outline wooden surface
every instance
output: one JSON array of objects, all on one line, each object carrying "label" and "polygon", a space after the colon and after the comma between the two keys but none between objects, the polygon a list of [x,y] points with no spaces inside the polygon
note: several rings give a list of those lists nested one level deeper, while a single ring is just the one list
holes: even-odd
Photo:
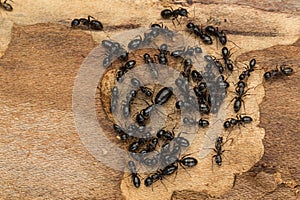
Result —
[{"label": "wooden surface", "polygon": [[[72,108],[72,89],[75,77],[83,60],[97,44],[96,42],[106,38],[107,34],[117,31],[112,24],[108,32],[98,34],[87,31],[70,31],[67,24],[63,25],[58,21],[68,18],[81,17],[91,13],[91,6],[102,7],[91,0],[81,13],[79,8],[61,3],[52,5],[26,1],[14,3],[15,11],[8,13],[1,10],[1,37],[0,82],[1,86],[0,93],[0,175],[0,199],[58,199],[122,199],[120,188],[122,173],[107,167],[90,155],[83,145],[75,129]],[[263,157],[250,171],[236,176],[235,186],[220,199],[294,199],[299,198],[300,182],[299,155],[300,140],[299,133],[300,82],[299,63],[300,54],[299,25],[299,3],[295,1],[286,1],[271,4],[267,1],[259,4],[243,5],[243,1],[236,2],[211,1],[207,4],[193,4],[189,9],[191,13],[195,5],[201,14],[197,15],[199,21],[205,22],[211,16],[222,20],[226,18],[228,22],[220,24],[230,33],[229,37],[241,47],[236,56],[238,60],[248,60],[255,56],[259,65],[265,69],[270,69],[284,63],[292,65],[296,73],[288,78],[264,84],[266,95],[260,107],[261,121],[260,127],[265,128],[266,133],[264,141],[265,153]],[[112,16],[116,16],[110,23],[120,25],[137,24],[147,26],[151,23],[159,21],[159,12],[167,2],[150,2],[144,5],[131,4],[128,13],[134,13],[141,8],[149,8],[146,13],[137,15],[128,23],[129,15],[121,19],[117,12],[113,12]],[[173,194],[172,199],[214,199],[203,193],[177,190]],[[99,8],[101,14],[94,12],[96,17],[105,20],[103,25],[109,25],[108,16],[109,12]],[[25,8],[30,5],[38,8],[36,13],[28,14]],[[48,11],[51,15],[41,17],[45,4],[49,7]],[[66,10],[61,17],[58,12]],[[114,11],[125,9],[117,7]]]}]

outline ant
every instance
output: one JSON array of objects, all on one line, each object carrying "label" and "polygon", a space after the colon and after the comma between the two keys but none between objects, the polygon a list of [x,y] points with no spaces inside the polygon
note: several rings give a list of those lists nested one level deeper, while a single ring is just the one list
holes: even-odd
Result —
[{"label": "ant", "polygon": [[158,73],[159,73],[156,66],[154,61],[148,53],[146,53],[143,55],[144,61],[147,65],[149,69],[152,76],[156,79],[158,78]]},{"label": "ant", "polygon": [[230,52],[227,47],[223,47],[222,50],[222,55],[226,68],[231,72],[233,71],[234,67],[232,63],[232,60],[230,58],[231,55]]},{"label": "ant", "polygon": [[171,97],[173,94],[173,88],[171,87],[165,87],[161,89],[157,94],[155,98],[154,103],[156,105],[162,105],[166,103]]},{"label": "ant", "polygon": [[[225,151],[230,151],[228,150],[223,150],[222,146],[223,147],[230,139],[231,143],[233,140],[232,138],[229,139],[224,142],[223,141],[223,137],[219,136],[219,138],[218,136],[215,142],[214,148],[209,148],[207,149],[211,149],[215,152],[215,156],[214,154],[211,159],[212,165],[212,169],[213,171],[213,166],[214,166],[213,162],[215,161],[215,163],[219,166],[221,166],[223,161],[222,158],[222,156]],[[228,136],[227,137],[228,139]]]},{"label": "ant", "polygon": [[[8,1],[6,0],[3,1],[5,2],[1,3],[1,0],[0,1],[0,7],[4,7],[2,8],[5,9],[7,11],[12,11],[13,9],[13,8],[10,4],[6,3]],[[9,1],[14,2],[12,0]]]},{"label": "ant", "polygon": [[186,157],[191,154],[189,154],[185,156],[184,156],[180,159],[175,155],[171,154],[164,157],[165,162],[164,160],[163,162],[165,163],[178,164],[185,169],[185,167],[193,167],[197,165],[198,163],[197,159],[196,159],[193,157]]},{"label": "ant", "polygon": [[206,68],[209,72],[214,66],[217,69],[220,74],[222,74],[224,72],[224,68],[219,60],[218,60],[214,57],[209,55],[205,55],[204,58],[207,63]]},{"label": "ant", "polygon": [[126,65],[121,66],[117,72],[117,73],[116,77],[117,81],[121,83],[123,80],[123,75],[129,70],[135,67],[136,61],[134,60],[129,60],[129,61],[124,64]]},{"label": "ant", "polygon": [[114,86],[112,90],[111,103],[110,112],[113,113],[115,112],[117,107],[118,101],[118,92],[119,94],[118,88],[116,85],[115,88]]},{"label": "ant", "polygon": [[128,161],[128,166],[131,173],[132,181],[133,185],[137,188],[141,187],[140,186],[140,178],[138,176],[135,163],[132,161]]},{"label": "ant", "polygon": [[248,90],[246,90],[245,92],[244,87],[237,87],[235,92],[237,96],[233,98],[231,102],[234,100],[235,100],[234,103],[234,107],[233,105],[234,111],[237,113],[240,109],[243,102],[244,107],[245,105],[244,100],[242,98],[250,94],[246,94]]},{"label": "ant", "polygon": [[183,94],[185,96],[189,96],[189,81],[187,77],[185,76],[188,76],[190,72],[189,73],[190,69],[190,64],[187,62],[185,62],[185,67],[183,68],[185,68],[183,72],[181,72],[181,75],[175,80],[175,84],[178,88]]},{"label": "ant", "polygon": [[214,42],[212,42],[212,38],[207,34],[204,32],[203,32],[202,28],[199,28],[199,26],[194,24],[195,23],[189,22],[187,25],[188,32],[189,31],[193,31],[193,33],[197,36],[199,36],[203,43],[209,45],[210,45]]},{"label": "ant", "polygon": [[170,19],[172,16],[172,21],[174,25],[174,22],[175,18],[179,25],[180,23],[177,18],[178,18],[178,16],[184,17],[188,17],[188,13],[190,13],[185,9],[180,7],[180,8],[173,10],[172,8],[170,9],[165,9],[161,11],[161,17],[164,19]]},{"label": "ant", "polygon": [[132,50],[136,50],[137,49],[141,46],[148,45],[151,43],[153,38],[157,37],[157,33],[156,32],[152,30],[150,33],[144,33],[144,40],[139,34],[138,38],[131,40],[128,44],[128,49]]},{"label": "ant", "polygon": [[109,40],[103,40],[102,42],[102,46],[108,51],[108,55],[103,61],[103,67],[106,68],[111,64],[113,56],[116,56],[119,60],[123,61],[127,61],[128,59],[128,52],[123,48],[121,46],[118,42],[113,42]]},{"label": "ant", "polygon": [[[172,132],[167,130],[161,129],[157,132],[157,135],[156,133],[157,138],[163,138],[169,141],[173,140],[174,138],[174,134],[173,130]],[[174,131],[175,126],[173,129]]]},{"label": "ant", "polygon": [[127,131],[125,131],[121,128],[122,127],[116,124],[115,125],[114,123],[113,128],[116,132],[117,134],[117,139],[124,141],[127,141],[128,140],[130,136],[125,132]]},{"label": "ant", "polygon": [[150,105],[144,109],[139,113],[137,114],[136,118],[136,122],[140,125],[145,125],[146,121],[147,120],[149,119],[152,112],[156,105],[162,105],[166,103],[171,97],[173,94],[173,88],[169,87],[163,87],[156,95],[154,101],[152,105]]},{"label": "ant", "polygon": [[139,148],[146,142],[144,138],[139,138],[138,140],[133,142],[129,145],[128,150],[130,152],[136,153]]},{"label": "ant", "polygon": [[209,34],[210,35],[214,36],[219,39],[219,41],[222,45],[226,45],[227,41],[227,39],[226,35],[223,30],[219,31],[217,26],[217,28],[216,28],[212,26],[208,26],[205,28],[205,32]]},{"label": "ant", "polygon": [[293,72],[293,69],[290,67],[286,67],[285,65],[281,65],[279,69],[278,70],[278,66],[277,68],[270,71],[265,72],[264,75],[265,80],[268,80],[266,81],[280,77],[290,76]]},{"label": "ant", "polygon": [[[88,19],[84,18],[77,19],[73,19],[71,23],[71,27],[74,28],[78,27],[81,24],[91,29],[92,30],[99,30],[99,31],[103,30],[103,26],[101,22],[97,20],[93,17],[92,16],[88,16]],[[89,20],[92,18],[94,20]]]},{"label": "ant", "polygon": [[236,126],[234,125],[238,125],[238,126],[250,123],[254,120],[249,116],[236,115],[236,119],[234,118],[229,118],[229,119],[225,121],[223,125],[225,129],[226,129]]},{"label": "ant", "polygon": [[145,150],[147,151],[145,152],[151,152],[155,150],[158,143],[158,138],[154,137],[153,137],[147,145]]},{"label": "ant", "polygon": [[159,55],[154,55],[158,58],[159,64],[166,65],[168,64],[168,60],[166,56],[168,52],[168,45],[166,44],[162,44],[159,49]]},{"label": "ant", "polygon": [[150,26],[151,30],[150,34],[154,37],[156,37],[160,34],[163,34],[167,36],[172,39],[174,35],[174,32],[170,30],[165,26],[163,26],[162,22],[160,26],[160,24],[153,24]]},{"label": "ant", "polygon": [[177,172],[178,168],[179,167],[173,164],[170,165],[166,166],[164,169],[160,170],[153,174],[147,177],[144,182],[145,186],[148,187],[150,186],[155,182],[159,180],[162,180],[165,176],[169,176],[176,172]]},{"label": "ant", "polygon": [[209,122],[207,120],[200,118],[199,120],[195,120],[191,118],[185,117],[183,119],[183,123],[186,124],[194,125],[198,124],[198,126],[203,127],[203,128],[209,126]]},{"label": "ant", "polygon": [[129,93],[128,95],[127,93],[126,100],[122,102],[122,107],[121,105],[122,111],[122,113],[125,118],[128,118],[130,115],[131,110],[130,107],[131,103],[134,99],[136,97],[137,93],[135,90],[131,90]]},{"label": "ant", "polygon": [[190,111],[191,111],[195,108],[193,104],[187,101],[178,100],[175,104],[175,107],[180,110],[182,109],[186,109]]},{"label": "ant", "polygon": [[187,78],[188,82],[189,81],[190,73],[191,73],[191,69],[193,66],[193,64],[192,59],[188,58],[186,60],[185,58],[183,62],[184,64],[184,69],[181,73],[183,77]]},{"label": "ant", "polygon": [[174,138],[174,140],[179,146],[180,147],[189,147],[190,145],[189,141],[185,138],[180,136],[181,133],[180,132],[178,136]]},{"label": "ant", "polygon": [[230,85],[226,80],[224,76],[222,75],[221,74],[218,78],[217,76],[216,83],[218,87],[218,89],[227,89]]},{"label": "ant", "polygon": [[250,77],[250,73],[254,71],[254,66],[255,68],[256,61],[255,59],[251,59],[249,63],[249,65],[246,69],[246,70],[242,72],[239,76],[239,80],[242,81],[246,79],[248,77]]},{"label": "ant", "polygon": [[174,50],[176,51],[171,52],[171,56],[175,58],[178,58],[188,56],[193,56],[195,54],[201,54],[202,52],[202,51],[201,47],[190,47],[188,46],[186,50],[186,46],[184,49]]},{"label": "ant", "polygon": [[140,81],[136,78],[132,78],[131,80],[131,84],[135,87],[139,89],[141,89],[139,90],[147,96],[147,97],[151,97],[153,94],[152,90],[149,88],[141,85]]},{"label": "ant", "polygon": [[192,70],[191,75],[192,80],[197,83],[203,80],[203,78],[201,74],[201,73],[196,70]]},{"label": "ant", "polygon": [[212,165],[213,163],[213,158],[215,158],[215,161],[218,166],[221,166],[222,164],[222,155],[225,150],[222,150],[223,142],[223,137],[218,137],[215,143],[215,148],[213,149],[215,152],[217,154],[212,157]]}]

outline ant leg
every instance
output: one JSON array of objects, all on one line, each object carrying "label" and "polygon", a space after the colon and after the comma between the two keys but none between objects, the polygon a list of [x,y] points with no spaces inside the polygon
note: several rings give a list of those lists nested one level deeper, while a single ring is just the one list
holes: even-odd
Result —
[{"label": "ant leg", "polygon": [[[190,174],[182,164],[180,162],[180,166],[186,171],[188,175],[192,178],[192,176]],[[177,172],[176,170],[176,174],[177,176]],[[186,156],[187,156],[187,155],[186,154]],[[184,158],[184,157],[183,156],[183,158]],[[174,178],[174,180],[175,180],[175,179]]]},{"label": "ant leg", "polygon": [[246,113],[245,104],[245,103],[243,99],[241,99],[241,103],[243,104],[243,108]]},{"label": "ant leg", "polygon": [[226,109],[229,107],[233,100],[237,99],[239,97],[234,97],[227,106]]},{"label": "ant leg", "polygon": [[95,19],[95,18],[89,15],[88,16],[88,21],[90,21],[90,18]]},{"label": "ant leg", "polygon": [[[166,190],[168,191],[167,187],[166,186],[161,179],[161,182]],[[172,182],[170,182],[166,179],[170,184]]]},{"label": "ant leg", "polygon": [[175,29],[176,27],[176,26],[174,22],[175,19],[177,20],[178,23],[178,21],[177,18],[174,18],[173,17],[172,22]]},{"label": "ant leg", "polygon": [[214,155],[214,157],[213,155],[211,159],[212,163],[212,170],[213,172],[214,159],[214,158],[218,156],[216,155]]},{"label": "ant leg", "polygon": [[228,40],[228,42],[230,42],[234,44],[234,45],[240,49],[242,48],[236,44],[236,43],[231,40]]},{"label": "ant leg", "polygon": [[[229,138],[228,140],[228,138],[230,134],[228,134],[226,138],[226,141],[221,145],[223,146],[224,145],[229,141],[231,141],[229,146],[231,146],[233,141],[233,138]],[[230,150],[225,150],[228,151]],[[224,149],[223,151],[225,151]]]}]

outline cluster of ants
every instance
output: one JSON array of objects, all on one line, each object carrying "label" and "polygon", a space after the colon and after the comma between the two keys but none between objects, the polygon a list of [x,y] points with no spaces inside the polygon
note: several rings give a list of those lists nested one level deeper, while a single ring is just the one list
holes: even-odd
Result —
[{"label": "cluster of ants", "polygon": [[[124,99],[120,99],[118,86],[114,86],[111,91],[110,110],[112,114],[119,113],[124,120],[130,118],[135,122],[125,126],[115,123],[113,127],[119,140],[123,142],[129,154],[130,159],[127,164],[134,187],[139,188],[141,184],[140,176],[137,169],[137,165],[156,170],[144,179],[144,184],[147,188],[158,181],[178,172],[178,165],[185,169],[196,166],[199,160],[189,155],[181,156],[182,152],[190,146],[190,142],[184,135],[189,133],[183,131],[176,134],[175,127],[170,131],[165,127],[154,131],[148,125],[154,113],[160,113],[158,107],[171,105],[170,99],[175,98],[174,111],[183,114],[196,112],[203,116],[211,114],[217,114],[226,97],[230,84],[226,80],[225,75],[230,75],[235,69],[235,63],[230,59],[231,55],[230,50],[226,47],[227,41],[227,35],[224,31],[210,25],[203,28],[189,21],[186,25],[186,31],[192,34],[204,45],[212,45],[215,37],[222,47],[220,60],[211,55],[203,55],[201,47],[196,46],[170,51],[167,43],[162,44],[155,50],[156,54],[144,53],[142,57],[149,73],[154,80],[160,76],[158,65],[166,66],[171,59],[181,63],[180,73],[174,82],[175,87],[169,86],[162,87],[156,92],[136,77],[131,77],[128,83],[129,90]],[[223,124],[225,130],[251,123],[253,120],[250,116],[239,114],[242,106],[244,106],[244,98],[248,92],[247,80],[256,68],[256,60],[252,58],[239,76],[239,80],[234,84],[235,90],[235,96],[230,103],[234,101],[233,107],[236,117],[227,119]],[[103,68],[110,68],[114,57],[123,63],[116,71],[116,82],[120,84],[124,83],[127,73],[136,67],[137,60],[130,59],[130,54],[117,41],[103,40],[102,45],[108,56],[103,59]],[[148,32],[144,32],[144,37],[140,36],[130,41],[127,46],[129,50],[133,51],[151,44],[159,35],[172,39],[174,32],[160,24],[152,24]],[[285,66],[264,73],[264,79],[268,81],[280,77],[288,76],[293,73],[293,69]],[[161,17],[178,21],[178,17],[187,17],[188,11],[182,7],[175,10],[167,8],[161,12]],[[193,126],[199,128],[209,127],[210,123],[206,118],[195,119],[189,115],[182,118],[183,126]],[[222,136],[218,136],[215,141],[213,160],[218,166],[222,166],[222,158],[224,141]],[[137,99],[141,99],[148,104],[137,112],[132,114],[132,107]],[[199,71],[195,66],[195,60],[191,58],[201,57],[205,63],[203,71]],[[82,19],[72,21],[72,27],[84,23]],[[92,22],[89,17],[86,23],[92,30]],[[181,94],[175,97],[175,91]]]},{"label": "cluster of ants", "polygon": [[[196,166],[198,162],[197,158],[187,155],[180,157],[181,153],[190,146],[190,141],[181,135],[190,133],[182,132],[175,134],[174,129],[170,130],[163,128],[153,133],[147,127],[153,112],[160,112],[156,107],[166,105],[174,95],[175,87],[163,87],[155,94],[152,89],[144,85],[136,77],[130,78],[131,89],[123,101],[119,104],[119,90],[117,86],[112,88],[110,110],[112,114],[118,112],[118,107],[120,107],[122,117],[126,119],[132,116],[131,107],[139,93],[145,98],[151,99],[152,103],[133,115],[135,122],[124,128],[117,124],[112,125],[119,139],[124,143],[132,160],[127,163],[134,187],[139,188],[141,184],[140,176],[138,175],[136,162],[148,168],[156,167],[157,171],[147,176],[143,182],[147,188],[162,179],[178,172],[178,164],[185,169]],[[191,33],[205,45],[213,45],[213,36],[222,47],[220,60],[211,55],[203,55],[202,48],[197,46],[169,51],[169,44],[163,44],[157,49],[158,53],[152,56],[148,53],[143,54],[143,59],[152,77],[156,80],[160,73],[157,65],[167,65],[170,58],[177,60],[183,64],[175,84],[182,98],[177,98],[174,106],[176,111],[189,114],[196,111],[202,115],[217,114],[227,94],[227,90],[230,86],[224,75],[232,73],[235,67],[233,62],[230,58],[231,54],[227,46],[227,37],[224,31],[210,25],[204,28],[189,21],[186,25],[186,32]],[[108,40],[103,40],[102,45],[107,54],[103,61],[103,67],[107,69],[115,58],[125,63],[116,72],[116,82],[122,83],[127,72],[136,67],[136,60],[129,60],[129,52],[125,50],[120,43]],[[130,41],[127,46],[129,50],[133,51],[151,44],[160,35],[171,40],[174,36],[174,32],[160,24],[152,24],[149,32],[144,32],[144,37],[140,36]],[[256,59],[251,59],[248,66],[239,76],[239,80],[235,85],[233,109],[238,114],[244,102],[243,98],[247,95],[247,80],[255,69]],[[86,18],[73,19],[70,27],[100,31],[104,29],[102,23],[90,15]],[[294,72],[292,68],[283,65],[278,68],[265,72],[263,76],[266,81],[291,75]],[[237,114],[235,118],[229,118],[222,124],[225,130],[250,123],[254,120],[249,116]],[[173,25],[175,20],[179,23],[178,17],[188,17],[188,11],[181,7],[174,10],[172,8],[161,11],[161,18],[166,19],[172,19]],[[213,149],[215,153],[212,158],[218,166],[222,166],[223,143],[223,136],[216,137],[215,145]],[[184,125],[206,128],[210,125],[209,121],[201,118],[197,120],[186,115],[182,121]],[[205,63],[204,71],[198,71],[194,66],[193,56],[202,56]],[[7,11],[12,11],[13,7],[5,0],[2,4],[0,0],[0,7]],[[152,156],[148,156],[152,152],[159,152]],[[160,151],[156,148],[160,146]]]}]

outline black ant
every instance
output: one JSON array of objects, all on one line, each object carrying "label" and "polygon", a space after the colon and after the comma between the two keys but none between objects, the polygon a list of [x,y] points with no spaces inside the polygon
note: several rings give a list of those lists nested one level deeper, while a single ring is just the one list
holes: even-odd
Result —
[{"label": "black ant", "polygon": [[217,26],[217,28],[216,28],[212,26],[208,26],[205,28],[205,32],[209,34],[210,35],[214,36],[219,39],[219,40],[222,45],[226,45],[227,41],[227,39],[226,35],[223,30],[219,31]]},{"label": "black ant", "polygon": [[264,75],[265,80],[269,80],[274,79],[280,77],[290,76],[293,72],[293,69],[290,67],[286,67],[285,65],[281,65],[279,69],[278,70],[278,66],[277,68],[270,71],[265,72]]},{"label": "black ant", "polygon": [[180,110],[182,109],[185,109],[189,111],[192,111],[195,107],[193,104],[187,101],[178,100],[177,102],[176,100],[175,107]]},{"label": "black ant", "polygon": [[236,115],[236,119],[234,118],[229,118],[229,119],[225,121],[223,125],[225,129],[227,129],[235,126],[238,125],[238,126],[250,123],[254,120],[249,116]]},{"label": "black ant", "polygon": [[144,182],[145,186],[148,187],[150,186],[155,182],[159,180],[162,180],[165,176],[169,176],[173,174],[178,170],[178,166],[177,166],[173,164],[169,165],[153,174],[147,177]]},{"label": "black ant", "polygon": [[242,81],[249,77],[250,77],[250,73],[254,71],[255,69],[254,70],[256,62],[256,61],[255,59],[251,59],[249,63],[249,65],[246,69],[246,70],[242,72],[239,76],[239,80]]},{"label": "black ant", "polygon": [[157,135],[156,133],[157,138],[163,138],[169,141],[173,140],[174,138],[174,134],[173,130],[172,132],[167,130],[161,129],[157,132]]},{"label": "black ant", "polygon": [[209,71],[211,71],[213,68],[214,67],[217,69],[220,74],[222,74],[224,72],[224,68],[219,60],[218,60],[214,57],[209,55],[205,55],[204,58],[207,63],[206,68]]},{"label": "black ant", "polygon": [[192,70],[191,75],[192,80],[197,83],[203,80],[203,78],[201,74],[201,73],[196,70]]},{"label": "black ant", "polygon": [[204,32],[203,32],[202,28],[198,28],[200,27],[191,22],[190,21],[187,25],[187,29],[190,31],[194,31],[192,32],[197,36],[199,36],[203,43],[209,45],[210,45],[214,42],[212,42],[212,38],[207,34]]},{"label": "black ant", "polygon": [[160,34],[163,34],[172,39],[174,36],[174,32],[169,29],[165,26],[164,27],[162,23],[161,25],[159,24],[153,24],[150,26],[151,30],[150,34],[154,37],[156,37]]},{"label": "black ant", "polygon": [[188,58],[186,60],[185,58],[183,62],[184,66],[184,69],[181,73],[183,77],[187,78],[188,82],[189,81],[191,72],[191,67],[192,69],[193,65],[192,59]]},{"label": "black ant", "polygon": [[166,103],[171,97],[173,94],[173,88],[171,87],[165,87],[163,88],[159,91],[155,97],[154,104],[158,105],[162,105]]},{"label": "black ant", "polygon": [[183,121],[184,124],[197,125],[204,128],[205,127],[209,126],[209,122],[207,120],[200,118],[199,120],[195,120],[191,118],[185,117],[184,116]]},{"label": "black ant", "polygon": [[113,127],[114,131],[115,130],[117,134],[117,139],[121,140],[122,141],[126,141],[128,140],[130,136],[126,133],[127,132],[123,130],[118,124],[114,124]]},{"label": "black ant", "polygon": [[139,48],[143,42],[143,40],[141,36],[138,37],[138,38],[131,40],[128,44],[128,48],[132,50],[135,50]]},{"label": "black ant", "polygon": [[221,166],[223,161],[222,158],[222,156],[225,151],[230,151],[228,150],[223,150],[223,148],[222,148],[228,141],[232,141],[234,139],[230,138],[230,139],[225,141],[224,143],[223,141],[223,137],[219,136],[219,138],[218,136],[215,142],[214,148],[210,148],[208,149],[212,149],[216,154],[212,156],[212,160],[211,158],[212,164],[212,168],[213,170],[213,165],[214,165],[213,163],[215,159],[215,163],[219,166]]},{"label": "black ant", "polygon": [[126,99],[126,100],[122,102],[122,106],[121,107],[123,116],[126,118],[128,118],[130,116],[131,110],[130,106],[132,102],[136,96],[137,95],[137,91],[135,90],[130,90],[129,94],[127,94]]},{"label": "black ant", "polygon": [[[92,30],[103,30],[103,26],[101,22],[97,20],[93,17],[92,16],[88,16],[88,18],[73,19],[71,23],[71,27],[74,28],[79,27],[81,24]],[[92,18],[94,20],[89,20]]]},{"label": "black ant", "polygon": [[153,137],[147,145],[145,150],[146,150],[147,153],[151,152],[155,150],[158,143],[158,138],[154,137]]},{"label": "black ant", "polygon": [[144,33],[144,40],[139,34],[138,38],[131,40],[128,44],[128,49],[133,50],[135,50],[142,46],[149,45],[152,41],[153,38],[157,37],[156,32],[155,34],[155,29],[153,32],[153,30],[149,33]]},{"label": "black ant", "polygon": [[129,152],[133,152],[136,153],[139,148],[146,142],[144,138],[139,138],[138,140],[133,142],[129,145],[128,150]]},{"label": "black ant", "polygon": [[168,52],[168,45],[166,44],[162,44],[159,49],[159,55],[155,55],[158,59],[159,64],[166,65],[168,64],[168,60],[166,56]]},{"label": "black ant", "polygon": [[134,87],[138,89],[148,97],[151,97],[153,94],[152,90],[150,88],[143,86],[137,78],[132,78],[131,81],[131,83]]},{"label": "black ant", "polygon": [[104,58],[103,63],[103,67],[106,68],[111,64],[114,55],[115,56],[120,60],[123,61],[127,61],[128,59],[128,52],[123,48],[121,46],[118,42],[114,42],[109,40],[104,40],[102,41],[102,45],[108,52],[108,56]]},{"label": "black ant", "polygon": [[188,140],[185,138],[180,136],[181,134],[180,132],[178,136],[174,138],[174,140],[179,146],[180,147],[184,147],[185,148],[190,146],[189,140]]},{"label": "black ant", "polygon": [[158,73],[159,73],[157,69],[156,65],[153,59],[148,53],[146,53],[143,55],[144,61],[147,65],[152,76],[156,79],[158,78]]},{"label": "black ant", "polygon": [[233,105],[234,111],[237,113],[240,109],[243,102],[244,106],[245,106],[244,100],[242,98],[248,95],[249,94],[246,94],[248,90],[244,90],[244,88],[242,87],[237,87],[235,92],[237,96],[233,98],[231,102],[234,100],[235,100],[234,103],[234,107]]},{"label": "black ant", "polygon": [[110,112],[113,113],[115,112],[117,107],[118,101],[118,92],[119,94],[118,88],[116,85],[114,88],[113,86],[111,98],[111,103]]},{"label": "black ant", "polygon": [[218,137],[215,143],[215,148],[213,149],[215,152],[217,154],[212,157],[212,166],[213,164],[213,158],[215,158],[215,161],[218,166],[221,166],[222,164],[222,155],[225,150],[222,150],[223,142],[223,137]]},{"label": "black ant", "polygon": [[[181,75],[175,80],[175,84],[185,97],[189,96],[189,81],[187,77],[184,76],[188,76],[190,72],[187,72],[191,70],[187,68],[190,68],[190,64],[186,63],[185,62],[185,67],[183,68],[185,68],[183,72],[181,72]],[[185,75],[186,74],[188,75]]]},{"label": "black ant", "polygon": [[198,163],[197,159],[196,159],[193,157],[186,157],[191,154],[189,154],[185,156],[184,156],[180,159],[175,155],[173,154],[169,154],[171,155],[166,155],[163,162],[169,165],[170,164],[178,164],[182,167],[184,168],[187,167],[193,167],[197,165]]},{"label": "black ant", "polygon": [[134,60],[129,60],[129,61],[124,64],[126,65],[121,66],[117,72],[116,78],[118,82],[122,82],[123,80],[123,75],[129,70],[135,67],[136,61]]},{"label": "black ant", "polygon": [[222,75],[221,74],[218,78],[217,76],[216,83],[218,87],[218,89],[227,89],[230,85],[226,80],[224,76]]},{"label": "black ant", "polygon": [[180,7],[180,8],[173,10],[172,8],[170,9],[166,9],[161,11],[161,17],[164,19],[168,19],[172,18],[172,21],[174,25],[173,19],[174,20],[175,20],[175,18],[179,25],[180,24],[177,18],[178,18],[178,16],[184,17],[188,17],[188,11],[185,9]]},{"label": "black ant", "polygon": [[169,87],[163,87],[156,95],[153,104],[149,105],[144,109],[140,110],[142,111],[136,115],[136,122],[140,125],[145,125],[146,121],[149,119],[152,112],[156,105],[162,105],[164,104],[170,99],[173,94],[173,88]]},{"label": "black ant", "polygon": [[195,54],[201,54],[202,52],[202,51],[201,47],[197,47],[197,46],[195,47],[187,47],[186,49],[186,47],[183,49],[176,50],[172,52],[171,51],[171,56],[175,58],[178,58],[188,56],[193,56]]},{"label": "black ant", "polygon": [[[13,8],[10,4],[6,3],[8,1],[6,0],[3,1],[5,2],[1,3],[1,0],[0,1],[0,9],[1,7],[7,11],[12,11],[13,9]],[[9,1],[14,2],[12,0]]]},{"label": "black ant", "polygon": [[133,185],[137,188],[141,187],[140,186],[140,178],[138,176],[135,163],[132,161],[128,161],[128,166],[131,173],[132,181]]},{"label": "black ant", "polygon": [[231,72],[233,71],[234,67],[232,63],[232,60],[230,58],[231,55],[230,52],[227,47],[223,47],[222,50],[222,55],[226,68]]}]

